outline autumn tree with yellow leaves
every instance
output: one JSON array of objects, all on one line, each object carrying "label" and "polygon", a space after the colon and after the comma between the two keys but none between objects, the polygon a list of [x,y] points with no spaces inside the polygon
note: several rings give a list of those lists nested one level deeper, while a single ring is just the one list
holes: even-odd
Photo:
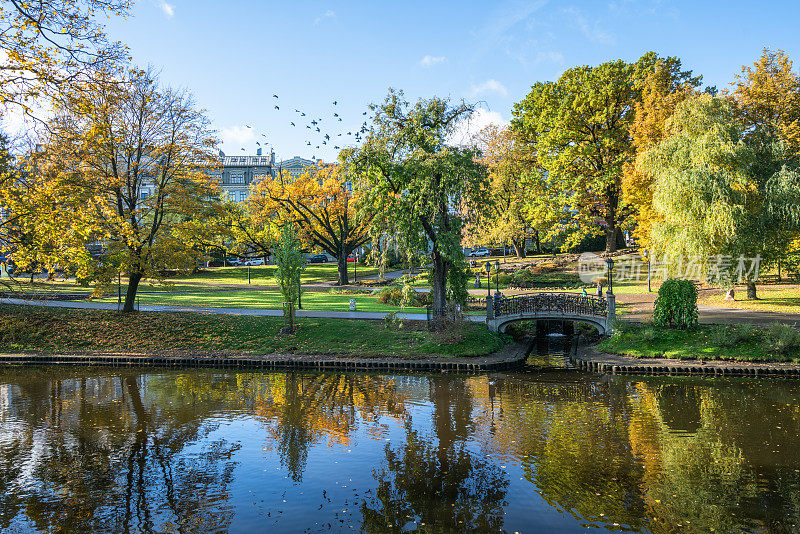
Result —
[{"label": "autumn tree with yellow leaves", "polygon": [[129,0],[56,0],[29,2],[12,0],[0,2],[0,48],[4,52],[0,64],[0,104],[7,107],[10,103],[30,114],[43,103],[43,99],[57,95],[65,90],[75,91],[82,83],[92,78],[96,71],[107,69],[127,59],[127,51],[123,45],[109,40],[97,18],[111,15],[126,16],[132,4]]},{"label": "autumn tree with yellow leaves", "polygon": [[528,203],[539,190],[535,184],[542,173],[534,155],[525,144],[520,143],[514,131],[509,128],[490,125],[479,133],[477,138],[482,150],[481,162],[487,167],[490,182],[488,192],[482,192],[480,201],[486,208],[477,212],[477,217],[465,227],[465,243],[471,246],[497,242],[505,244],[513,244],[517,257],[524,258],[526,254],[525,247],[529,227],[531,228],[537,250],[540,250],[539,225],[529,218]]},{"label": "autumn tree with yellow leaves", "polygon": [[[192,238],[202,227],[197,221],[214,219],[221,206],[218,187],[208,177],[208,168],[216,163],[216,142],[207,117],[195,108],[189,93],[161,87],[153,73],[132,68],[116,75],[98,73],[93,79],[59,98],[54,119],[49,124],[50,136],[43,148],[32,186],[22,194],[20,204],[29,206],[28,226],[47,229],[46,235],[15,252],[15,256],[42,247],[43,239],[56,236],[59,243],[52,253],[68,262],[79,256],[85,259],[81,274],[91,281],[106,282],[118,269],[129,276],[123,311],[132,312],[139,283],[146,278],[157,278],[164,269],[194,267],[203,255],[196,245],[204,237]],[[102,246],[102,257],[98,259],[80,251],[93,240]],[[53,222],[48,219],[48,202],[58,207],[58,216]]]},{"label": "autumn tree with yellow leaves", "polygon": [[653,176],[643,171],[643,152],[663,139],[665,135],[665,124],[675,111],[677,105],[696,92],[701,80],[701,76],[693,77],[690,72],[683,71],[679,58],[659,58],[653,70],[645,77],[641,93],[641,99],[634,104],[635,116],[629,128],[630,135],[637,154],[634,161],[625,164],[623,168],[622,188],[625,205],[632,206],[634,224],[633,233],[642,247],[649,250],[650,246],[649,236],[651,227],[657,215],[653,208]]},{"label": "autumn tree with yellow leaves", "polygon": [[318,246],[338,260],[338,285],[345,285],[349,283],[346,260],[349,254],[370,240],[369,227],[372,217],[367,211],[357,209],[357,195],[352,191],[351,180],[346,168],[340,165],[326,165],[312,173],[307,172],[298,177],[282,171],[273,176],[262,177],[254,186],[249,200],[254,222],[259,226],[295,224],[302,239],[311,246]]}]

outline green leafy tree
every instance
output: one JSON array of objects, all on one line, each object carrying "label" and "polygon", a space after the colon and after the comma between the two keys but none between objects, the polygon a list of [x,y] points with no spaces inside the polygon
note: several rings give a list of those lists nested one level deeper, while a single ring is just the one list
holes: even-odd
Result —
[{"label": "green leafy tree", "polygon": [[[615,252],[618,230],[631,212],[623,205],[621,180],[624,166],[634,159],[635,149],[629,130],[635,116],[635,105],[641,98],[642,81],[654,68],[659,57],[650,51],[634,63],[616,60],[593,67],[581,66],[567,70],[557,81],[536,83],[527,97],[514,108],[512,126],[523,140],[535,146],[539,162],[547,174],[550,209],[557,213],[552,218],[562,222],[554,226],[554,231],[566,231],[570,237],[566,245],[577,244],[584,236],[605,232],[607,252]],[[691,73],[678,71],[674,74],[681,80],[691,80]],[[661,61],[680,64],[677,58],[668,58]]]},{"label": "green leafy tree", "polygon": [[488,186],[487,171],[477,160],[480,153],[474,148],[450,145],[449,140],[460,121],[470,118],[474,108],[464,103],[452,106],[448,100],[434,97],[428,100],[421,99],[412,106],[404,98],[402,92],[390,90],[383,104],[373,106],[374,124],[361,148],[345,154],[358,176],[358,184],[364,204],[375,213],[371,232],[387,235],[400,235],[409,250],[430,251],[433,310],[437,317],[444,317],[448,283],[464,284],[464,287],[451,287],[451,293],[457,297],[466,294],[466,276],[459,276],[454,271],[463,268],[462,223],[481,208],[477,201]]},{"label": "green leafy tree", "polygon": [[294,303],[300,296],[301,289],[300,284],[300,277],[307,261],[301,250],[301,244],[293,224],[286,224],[281,231],[281,236],[274,249],[275,262],[277,267],[276,276],[280,291],[284,299],[284,317],[287,324],[285,329],[289,332],[294,332],[295,314]]},{"label": "green leafy tree", "polygon": [[[742,279],[747,285],[748,298],[756,298],[757,271],[752,269],[752,263],[743,269],[736,259],[742,256],[752,258],[759,256],[763,265],[779,259],[800,223],[800,175],[795,168],[784,164],[783,149],[779,146],[748,142],[741,127],[736,123],[734,104],[729,100],[705,94],[690,98],[679,104],[674,115],[667,123],[667,136],[644,153],[641,169],[652,177],[654,182],[653,205],[659,220],[653,225],[650,238],[653,250],[658,255],[671,254],[694,258],[711,269],[713,277],[724,285]],[[733,261],[719,261],[727,257]]]}]

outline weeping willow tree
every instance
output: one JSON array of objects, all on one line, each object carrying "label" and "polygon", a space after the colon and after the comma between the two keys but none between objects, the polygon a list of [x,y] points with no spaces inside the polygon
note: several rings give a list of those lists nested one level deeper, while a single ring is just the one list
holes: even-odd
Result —
[{"label": "weeping willow tree", "polygon": [[642,169],[653,178],[653,206],[659,219],[651,229],[652,250],[657,255],[695,259],[720,285],[727,286],[739,280],[746,284],[748,298],[756,298],[757,269],[750,262],[744,270],[738,258],[759,258],[762,267],[779,259],[787,244],[800,225],[800,173],[788,164],[784,147],[779,143],[751,142],[736,119],[732,100],[700,94],[679,104],[673,117],[667,122],[665,138],[644,153]]}]

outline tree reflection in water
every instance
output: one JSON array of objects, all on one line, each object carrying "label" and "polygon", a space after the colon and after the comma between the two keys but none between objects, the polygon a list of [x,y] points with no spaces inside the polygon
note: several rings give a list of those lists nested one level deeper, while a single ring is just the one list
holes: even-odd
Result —
[{"label": "tree reflection in water", "polygon": [[476,376],[392,376],[343,373],[231,373],[207,371],[137,373],[124,371],[100,372],[87,369],[8,369],[0,373],[0,531],[97,532],[190,532],[240,530],[243,515],[253,525],[289,530],[350,526],[372,532],[417,530],[434,532],[536,529],[538,519],[576,530],[590,526],[655,533],[729,531],[786,532],[800,529],[800,386],[798,382],[604,377],[580,374]]},{"label": "tree reflection in water", "polygon": [[[0,460],[0,474],[4,497],[0,511],[0,529],[8,529],[13,522],[27,524],[37,530],[59,532],[132,532],[224,530],[230,522],[232,511],[224,504],[230,497],[227,490],[235,463],[230,458],[239,446],[222,441],[206,442],[197,454],[183,454],[186,447],[204,436],[208,430],[203,424],[206,414],[197,409],[189,418],[181,417],[167,406],[148,408],[142,400],[140,376],[125,374],[116,377],[100,376],[48,381],[41,373],[21,373],[16,381],[16,413],[4,413],[4,427]],[[31,423],[7,428],[5,419]]]},{"label": "tree reflection in water", "polygon": [[430,381],[430,396],[434,410],[432,439],[427,439],[412,428],[412,420],[408,419],[405,426],[406,436],[404,444],[395,450],[386,444],[384,465],[373,472],[378,484],[374,500],[362,502],[362,530],[369,532],[399,532],[418,527],[427,532],[483,532],[500,530],[504,522],[503,507],[509,482],[506,473],[488,460],[469,451],[467,439],[473,428],[472,411],[473,399],[463,378],[443,378]]}]

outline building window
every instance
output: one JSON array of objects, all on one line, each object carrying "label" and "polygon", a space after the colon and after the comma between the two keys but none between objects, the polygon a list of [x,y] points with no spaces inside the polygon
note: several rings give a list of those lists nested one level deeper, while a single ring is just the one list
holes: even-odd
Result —
[{"label": "building window", "polygon": [[141,191],[141,199],[147,199],[149,195],[149,192],[145,191]]},{"label": "building window", "polygon": [[230,176],[230,184],[245,184],[245,178],[244,173],[231,173]]},{"label": "building window", "polygon": [[247,196],[247,192],[245,191],[240,191],[239,194],[239,201],[242,202],[246,200]]}]

